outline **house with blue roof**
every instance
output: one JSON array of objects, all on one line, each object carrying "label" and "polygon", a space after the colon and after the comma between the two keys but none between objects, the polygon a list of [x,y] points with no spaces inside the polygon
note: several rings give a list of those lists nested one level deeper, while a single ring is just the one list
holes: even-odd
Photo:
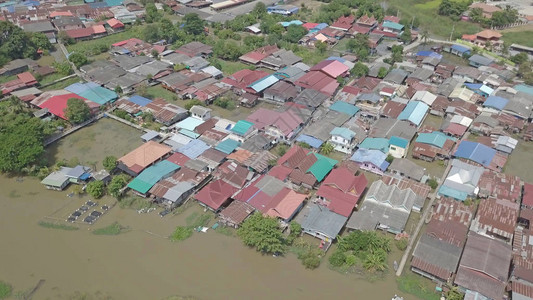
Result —
[{"label": "house with blue roof", "polygon": [[499,111],[503,110],[509,101],[508,99],[498,96],[489,96],[482,105],[489,110],[492,110]]},{"label": "house with blue roof", "polygon": [[389,149],[389,139],[385,138],[379,138],[367,137],[357,146],[361,149],[378,150],[386,154],[388,153]]},{"label": "house with blue roof", "polygon": [[204,152],[210,148],[211,147],[201,140],[193,139],[187,144],[177,149],[179,153],[181,153],[185,155],[191,159],[195,159],[200,156]]},{"label": "house with blue roof", "polygon": [[279,81],[278,77],[274,75],[269,75],[256,81],[250,85],[248,86],[258,93],[262,92],[269,87],[273,85]]},{"label": "house with blue roof", "polygon": [[350,159],[355,162],[359,165],[361,169],[380,175],[380,176],[384,174],[390,163],[386,161],[387,156],[388,155],[378,150],[358,149],[352,156]]},{"label": "house with blue roof", "polygon": [[150,189],[158,182],[170,176],[175,172],[180,169],[180,166],[171,162],[167,160],[163,160],[149,167],[144,170],[127,185],[128,188],[132,189],[135,193],[139,194],[143,197],[147,195]]},{"label": "house with blue roof", "polygon": [[356,106],[343,101],[338,101],[334,103],[328,108],[331,110],[347,114],[353,117],[360,109]]},{"label": "house with blue roof", "polygon": [[433,51],[420,51],[418,52],[417,52],[416,56],[421,57],[433,57],[439,59],[440,61],[443,57],[442,55],[437,53]]},{"label": "house with blue roof", "polygon": [[183,120],[182,120],[174,125],[175,128],[189,130],[187,131],[194,132],[195,128],[200,125],[204,123],[204,121],[193,117],[189,117]]},{"label": "house with blue roof", "polygon": [[489,167],[493,159],[496,154],[496,150],[483,144],[470,141],[464,140],[460,142],[460,143],[453,155],[458,158],[463,158],[475,162],[484,166],[485,167]]},{"label": "house with blue roof", "polygon": [[471,49],[465,46],[453,44],[450,48],[450,53],[462,57],[465,55],[470,55],[471,53]]},{"label": "house with blue roof", "polygon": [[356,133],[351,130],[347,128],[339,127],[335,127],[330,133],[331,136],[330,139],[331,144],[333,145],[335,150],[348,154],[352,153],[355,146],[355,139]]},{"label": "house with blue roof", "polygon": [[465,83],[465,86],[477,94],[482,96],[482,97],[486,98],[492,94],[493,92],[494,94],[494,89],[484,84],[478,83]]},{"label": "house with blue roof", "polygon": [[118,96],[115,92],[105,88],[93,82],[86,83],[75,83],[65,88],[65,90],[87,99],[98,104],[103,105],[116,100]]},{"label": "house with blue roof", "polygon": [[149,99],[138,95],[134,95],[130,97],[129,96],[128,101],[129,101],[134,103],[142,107],[144,107],[152,102],[153,101]]},{"label": "house with blue roof", "polygon": [[321,140],[312,136],[305,134],[300,134],[296,139],[297,142],[305,143],[315,149],[319,149],[324,142],[324,141]]},{"label": "house with blue roof", "polygon": [[425,118],[429,107],[426,103],[419,101],[410,101],[404,109],[398,116],[398,120],[406,120],[410,122],[417,127],[421,125]]},{"label": "house with blue roof", "polygon": [[398,137],[396,136],[392,136],[389,141],[389,145],[388,154],[389,154],[396,158],[403,158],[407,154],[409,146],[409,141],[403,138]]},{"label": "house with blue roof", "polygon": [[[294,5],[278,5],[274,6],[271,6],[267,7],[267,12],[271,14],[290,15],[295,14],[299,11],[299,7]],[[300,22],[301,23],[300,25],[304,24]]]}]

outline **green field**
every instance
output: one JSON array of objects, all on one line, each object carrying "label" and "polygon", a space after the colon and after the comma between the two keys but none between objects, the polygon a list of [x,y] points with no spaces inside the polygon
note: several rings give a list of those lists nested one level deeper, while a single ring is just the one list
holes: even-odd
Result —
[{"label": "green field", "polygon": [[62,89],[72,84],[82,81],[79,77],[76,76],[54,84],[42,88],[42,90],[47,91],[53,90]]},{"label": "green field", "polygon": [[142,31],[146,25],[140,25],[131,27],[122,32],[117,33],[100,38],[86,41],[82,41],[72,45],[67,46],[67,50],[70,52],[74,52],[85,53],[91,49],[98,45],[106,45],[111,46],[111,44],[124,40],[132,38],[142,38]]},{"label": "green field", "polygon": [[456,22],[446,16],[442,16],[438,15],[437,11],[440,4],[441,0],[424,1],[422,0],[388,0],[387,2],[392,9],[398,11],[401,18],[411,20],[415,17],[420,23],[420,28],[425,29],[437,37],[449,39],[453,26],[455,25],[453,36],[454,39],[460,37],[464,34],[472,34],[480,31],[483,29],[478,25],[473,23],[460,21]]},{"label": "green field", "polygon": [[234,62],[222,60],[219,60],[221,67],[221,71],[226,75],[230,75],[240,70],[246,69],[250,69],[252,67],[249,65],[247,65],[241,62]]},{"label": "green field", "polygon": [[511,44],[515,43],[518,44],[529,47],[533,47],[533,31],[522,31],[520,32],[509,32],[503,33],[503,40],[508,43]]},{"label": "green field", "polygon": [[147,94],[146,96],[151,99],[160,98],[162,98],[168,101],[172,102],[177,100],[178,99],[176,94],[166,89],[165,89],[160,85],[155,85],[157,86],[152,86],[147,88]]}]

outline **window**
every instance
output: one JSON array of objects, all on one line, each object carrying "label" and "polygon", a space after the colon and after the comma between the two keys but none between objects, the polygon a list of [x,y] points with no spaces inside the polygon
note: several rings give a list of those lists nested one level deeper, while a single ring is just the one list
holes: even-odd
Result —
[{"label": "window", "polygon": [[398,150],[397,149],[396,147],[392,146],[389,148],[394,151]]}]

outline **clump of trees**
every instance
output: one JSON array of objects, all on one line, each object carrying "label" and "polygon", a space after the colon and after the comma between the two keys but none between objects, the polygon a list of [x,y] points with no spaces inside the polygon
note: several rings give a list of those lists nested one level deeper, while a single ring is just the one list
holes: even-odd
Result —
[{"label": "clump of trees", "polygon": [[483,14],[483,10],[480,8],[474,8],[470,10],[469,16],[472,21],[480,24],[485,27],[498,26],[502,26],[514,23],[518,21],[519,14],[517,10],[507,5],[502,11],[498,11],[493,13],[491,18],[485,18]]},{"label": "clump of trees", "polygon": [[459,0],[443,0],[440,4],[438,9],[438,13],[439,15],[448,16],[452,18],[453,19],[458,20],[462,13],[467,10],[468,6],[474,1],[470,0],[465,1]]},{"label": "clump of trees", "polygon": [[78,68],[88,63],[87,57],[83,54],[75,52],[76,53],[72,53],[68,58],[70,62],[74,63],[74,65]]},{"label": "clump of trees", "polygon": [[353,38],[355,39],[350,39],[347,44],[347,47],[349,51],[355,54],[359,59],[360,60],[364,61],[370,54],[369,40],[367,35],[359,34],[359,33]]},{"label": "clump of trees", "polygon": [[124,174],[119,174],[121,175],[114,176],[108,186],[107,190],[108,194],[118,199],[120,199],[121,195],[120,190],[125,187],[129,180],[129,176],[128,176]]},{"label": "clump of trees", "polygon": [[356,265],[359,264],[365,269],[372,272],[379,271],[385,271],[388,267],[387,262],[388,254],[391,250],[391,239],[374,231],[352,231],[349,235],[338,238],[338,246],[334,253],[330,256],[329,261],[333,267],[347,269]]},{"label": "clump of trees", "polygon": [[278,222],[275,218],[267,217],[264,216],[260,213],[255,213],[244,221],[241,226],[237,231],[238,236],[240,237],[245,245],[255,248],[256,250],[264,253],[277,254],[282,254],[286,252],[286,242]]},{"label": "clump of trees", "polygon": [[102,180],[95,180],[88,183],[86,189],[88,194],[95,198],[96,199],[100,198],[105,195],[105,186]]},{"label": "clump of trees", "polygon": [[83,123],[88,120],[91,116],[91,111],[88,105],[84,100],[76,98],[71,98],[67,100],[67,106],[65,110],[65,117],[71,122],[75,124]]},{"label": "clump of trees", "polygon": [[0,32],[2,33],[0,36],[0,66],[1,66],[12,60],[22,58],[37,58],[38,55],[37,50],[50,50],[52,46],[47,37],[41,33],[26,33],[19,27],[10,22],[0,21]]},{"label": "clump of trees", "polygon": [[55,132],[58,122],[45,122],[33,116],[31,111],[25,108],[17,97],[12,97],[8,99],[0,102],[0,172],[15,172],[30,171],[29,166],[41,164],[40,160],[44,152],[44,141],[46,137]]},{"label": "clump of trees", "polygon": [[113,171],[116,168],[117,164],[117,158],[114,156],[106,156],[103,161],[103,165],[106,171],[107,170],[109,172]]},{"label": "clump of trees", "polygon": [[521,53],[511,57],[511,61],[515,62],[518,66],[517,76],[522,79],[525,83],[529,85],[533,85],[533,61],[529,61],[526,53]]}]

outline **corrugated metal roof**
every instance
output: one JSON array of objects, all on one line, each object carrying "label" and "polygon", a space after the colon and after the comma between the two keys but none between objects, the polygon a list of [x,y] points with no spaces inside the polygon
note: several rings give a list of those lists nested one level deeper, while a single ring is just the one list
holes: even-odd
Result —
[{"label": "corrugated metal roof", "polygon": [[342,101],[337,101],[330,106],[329,109],[332,110],[347,114],[353,117],[360,109],[356,106]]},{"label": "corrugated metal roof", "polygon": [[389,144],[392,145],[397,146],[403,148],[407,148],[408,144],[408,141],[405,139],[394,136],[391,136]]},{"label": "corrugated metal roof", "polygon": [[196,159],[199,156],[205,151],[210,148],[210,146],[200,140],[192,140],[191,142],[184,146],[179,148],[178,151],[179,152],[183,154],[192,159]]},{"label": "corrugated metal roof", "polygon": [[336,127],[329,133],[332,135],[336,135],[340,136],[349,141],[350,141],[355,137],[356,133],[351,130],[347,128],[341,127]]},{"label": "corrugated metal roof", "polygon": [[378,150],[384,153],[388,153],[389,149],[389,140],[385,138],[376,138],[368,137],[359,144],[358,147],[362,149],[367,149]]},{"label": "corrugated metal roof", "polygon": [[248,131],[254,124],[251,122],[244,120],[239,120],[231,129],[232,132],[242,136],[244,136]]},{"label": "corrugated metal roof", "polygon": [[324,178],[333,168],[338,162],[338,161],[326,157],[316,153],[314,153],[314,154],[317,159],[317,161],[306,171],[311,173],[316,178],[318,182],[321,182]]},{"label": "corrugated metal roof", "polygon": [[249,86],[257,92],[260,92],[271,86],[279,81],[279,80],[276,76],[272,75],[270,75],[268,76],[263,78],[253,83]]},{"label": "corrugated metal roof", "polygon": [[300,134],[296,140],[296,141],[301,142],[307,143],[307,144],[316,149],[320,148],[320,147],[324,142],[321,140],[311,136],[304,134]]},{"label": "corrugated metal roof", "polygon": [[494,108],[495,109],[500,110],[504,109],[507,104],[510,101],[507,99],[502,97],[496,96],[489,96],[485,101],[482,106]]},{"label": "corrugated metal roof", "polygon": [[410,101],[405,108],[400,114],[398,117],[399,120],[406,120],[410,121],[416,125],[419,126],[426,114],[429,107],[428,105],[422,102],[418,101]]},{"label": "corrugated metal roof", "polygon": [[147,168],[142,172],[132,181],[128,185],[128,187],[139,192],[143,194],[147,192],[154,185],[163,178],[181,168],[180,166],[166,160],[163,160],[150,167]]},{"label": "corrugated metal roof", "polygon": [[371,163],[383,171],[385,171],[389,165],[389,164],[386,160],[387,155],[382,152],[378,150],[358,149],[352,156],[350,159],[354,161],[359,163],[363,163],[367,162]]},{"label": "corrugated metal roof", "polygon": [[185,129],[190,131],[194,131],[195,128],[200,125],[204,123],[204,121],[196,118],[190,117],[187,118],[175,124],[174,127],[179,128]]},{"label": "corrugated metal roof", "polygon": [[479,143],[468,141],[461,141],[454,155],[454,156],[471,160],[480,164],[486,167],[488,167],[492,161],[496,153],[496,150],[489,147],[485,145]]},{"label": "corrugated metal roof", "polygon": [[134,103],[143,107],[152,102],[152,100],[146,98],[138,95],[133,95],[128,99],[129,101]]},{"label": "corrugated metal roof", "polygon": [[241,143],[232,139],[228,139],[221,141],[215,148],[215,149],[225,153],[228,154],[232,153],[236,148],[240,146]]}]

